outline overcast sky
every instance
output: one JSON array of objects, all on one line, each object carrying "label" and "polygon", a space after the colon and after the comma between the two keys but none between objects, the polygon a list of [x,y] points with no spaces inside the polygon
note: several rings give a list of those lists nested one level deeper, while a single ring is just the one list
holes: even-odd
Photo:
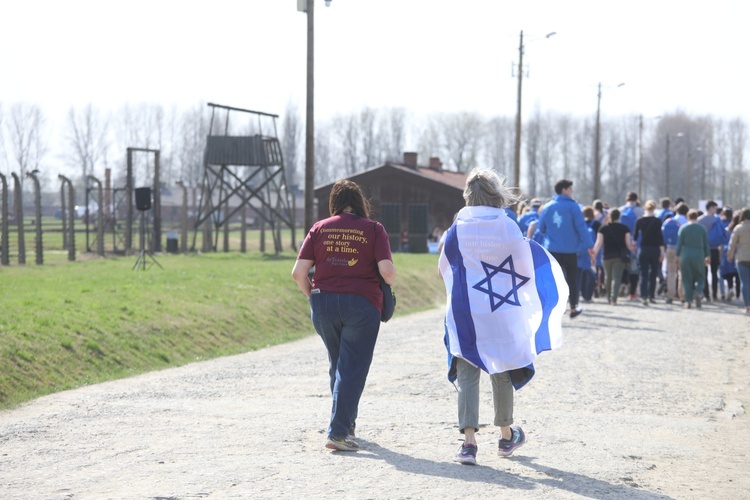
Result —
[{"label": "overcast sky", "polygon": [[[524,115],[536,107],[584,116],[596,113],[597,83],[603,83],[602,114],[608,116],[643,114],[646,118],[681,109],[691,114],[750,120],[748,52],[750,31],[743,1],[728,0],[705,2],[680,0],[579,1],[565,0],[333,0],[330,7],[316,0],[316,116],[321,119],[364,107],[404,107],[421,116],[432,112],[477,111],[486,116],[515,114],[517,81],[512,75],[513,64],[518,62],[519,33],[523,30],[526,43],[524,62],[530,72],[523,85]],[[304,109],[305,96],[306,16],[296,10],[297,0],[267,0],[157,1],[11,0],[0,3],[0,103],[4,108],[16,101],[40,103],[52,124],[61,123],[68,108],[90,104],[112,110],[125,103],[153,102],[184,107],[207,101],[282,115],[290,99]]]}]

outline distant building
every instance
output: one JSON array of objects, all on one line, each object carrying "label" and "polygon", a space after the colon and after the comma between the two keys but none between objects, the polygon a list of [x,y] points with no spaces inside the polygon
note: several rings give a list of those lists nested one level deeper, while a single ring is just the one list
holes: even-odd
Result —
[{"label": "distant building", "polygon": [[[466,173],[443,170],[439,158],[431,157],[428,166],[419,166],[417,153],[404,152],[403,163],[387,162],[347,178],[360,185],[372,208],[372,218],[382,223],[389,235],[392,251],[405,250],[414,253],[422,253],[436,249],[436,236],[450,226],[454,216],[465,204],[462,195],[467,175]],[[328,217],[328,201],[333,183],[315,188],[319,220]]]}]

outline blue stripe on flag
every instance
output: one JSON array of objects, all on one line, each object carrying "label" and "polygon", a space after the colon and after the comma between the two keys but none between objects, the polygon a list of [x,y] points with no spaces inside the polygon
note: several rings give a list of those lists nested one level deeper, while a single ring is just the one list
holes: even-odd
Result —
[{"label": "blue stripe on flag", "polygon": [[540,326],[535,335],[536,352],[538,354],[543,351],[551,349],[551,344],[549,328],[549,319],[552,311],[558,303],[560,299],[554,275],[553,275],[549,257],[542,247],[533,241],[529,241],[535,270],[535,283],[538,294],[541,300],[543,316]]},{"label": "blue stripe on flag", "polygon": [[451,267],[453,278],[451,305],[454,321],[459,340],[461,356],[483,370],[487,370],[479,355],[476,342],[476,332],[474,323],[471,315],[468,286],[466,280],[466,270],[463,264],[463,258],[459,249],[459,243],[457,233],[457,224],[453,224],[450,229],[445,241],[444,253]]}]

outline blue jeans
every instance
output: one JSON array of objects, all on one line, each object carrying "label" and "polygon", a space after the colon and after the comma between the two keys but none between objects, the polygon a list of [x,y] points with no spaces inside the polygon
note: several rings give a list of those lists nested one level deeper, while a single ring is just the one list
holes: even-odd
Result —
[{"label": "blue jeans", "polygon": [[740,279],[741,288],[741,292],[745,307],[750,307],[750,266],[741,263],[737,263],[737,269]]},{"label": "blue jeans", "polygon": [[315,329],[322,339],[328,352],[330,387],[333,398],[331,416],[328,432],[328,437],[339,438],[346,437],[357,416],[359,400],[363,391],[371,363],[380,325],[381,315],[377,308],[368,300],[362,296],[350,293],[313,293],[310,298],[311,310],[311,318]]},{"label": "blue jeans", "polygon": [[660,247],[646,247],[640,247],[638,258],[640,271],[640,295],[641,299],[655,299],[656,283],[660,270]]}]

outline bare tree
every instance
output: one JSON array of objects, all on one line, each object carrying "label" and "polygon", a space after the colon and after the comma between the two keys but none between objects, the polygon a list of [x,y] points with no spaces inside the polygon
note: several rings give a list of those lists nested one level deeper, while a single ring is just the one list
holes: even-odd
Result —
[{"label": "bare tree", "polygon": [[67,127],[65,139],[69,149],[68,157],[73,164],[78,165],[81,169],[81,179],[85,180],[88,175],[94,175],[95,164],[106,159],[108,144],[108,123],[99,110],[89,104],[79,111],[71,107],[68,114]]},{"label": "bare tree", "polygon": [[484,163],[509,179],[512,173],[512,164],[514,151],[513,146],[515,127],[513,120],[509,117],[494,117],[485,124],[481,148]]},{"label": "bare tree", "polygon": [[555,181],[560,177],[557,166],[559,156],[558,145],[560,138],[556,128],[557,121],[556,117],[548,113],[540,117],[541,127],[539,141],[539,167],[541,175],[538,181],[541,192],[552,192]]},{"label": "bare tree", "polygon": [[714,137],[714,155],[716,158],[718,174],[718,187],[717,185],[718,197],[722,200],[727,200],[728,189],[731,182],[729,174],[729,153],[727,128],[726,124],[723,120],[719,120],[714,123],[715,136]]},{"label": "bare tree", "polygon": [[560,140],[560,154],[562,158],[562,170],[561,174],[563,179],[570,179],[571,169],[572,130],[573,126],[571,117],[568,115],[564,115],[556,117],[556,127]]},{"label": "bare tree", "polygon": [[[117,115],[117,119],[113,120],[117,145],[119,149],[118,153],[124,158],[127,147],[151,149],[162,149],[162,139],[164,120],[164,111],[161,105],[141,103],[134,106],[127,104],[123,106]],[[140,183],[150,186],[153,175],[153,156],[145,153],[139,153],[133,157],[134,182],[136,186]]]},{"label": "bare tree", "polygon": [[401,161],[406,141],[407,113],[404,108],[386,108],[381,114],[381,124],[379,128],[382,145],[382,160],[396,162]]},{"label": "bare tree", "polygon": [[576,196],[578,200],[593,200],[593,139],[594,135],[593,130],[593,126],[588,119],[582,120],[574,133],[574,164],[569,176],[575,182],[577,195]]},{"label": "bare tree", "polygon": [[375,166],[380,156],[377,150],[377,140],[378,136],[376,128],[377,111],[365,106],[360,113],[360,120],[361,142],[363,167],[368,168]]},{"label": "bare tree", "polygon": [[298,171],[299,165],[303,125],[298,106],[290,101],[287,104],[283,120],[282,133],[282,138],[281,138],[287,184],[292,185],[297,184],[297,179],[302,177],[303,173]]},{"label": "bare tree", "polygon": [[[441,135],[439,128],[438,123],[441,118],[440,115],[431,115],[418,126],[419,128],[415,135],[418,137],[417,148],[419,156],[423,158],[433,156],[438,156],[443,157],[445,149],[442,144]],[[403,161],[402,156],[396,160],[399,162]]]},{"label": "bare tree", "polygon": [[[548,191],[542,191],[538,184],[537,179],[539,172],[540,156],[541,128],[542,130],[541,115],[537,107],[534,114],[525,128],[527,161],[527,171],[528,173],[526,187],[526,192],[533,194],[543,192],[550,196],[553,194]],[[523,179],[523,172],[520,178]],[[518,187],[523,190],[522,186]]]},{"label": "bare tree", "polygon": [[8,139],[8,152],[12,157],[12,162],[19,168],[19,179],[22,184],[26,177],[26,173],[38,169],[41,161],[47,151],[47,145],[43,139],[44,135],[45,119],[40,107],[36,104],[16,103],[11,106],[8,118],[3,123]]},{"label": "bare tree", "polygon": [[343,168],[339,165],[335,164],[332,153],[330,125],[324,124],[317,128],[315,140],[315,160],[316,165],[315,174],[315,184],[323,184],[335,181],[346,175]]},{"label": "bare tree", "polygon": [[730,197],[731,202],[742,206],[746,206],[748,200],[747,187],[747,174],[744,169],[744,153],[747,147],[748,138],[747,135],[747,126],[741,119],[737,118],[730,121],[728,129],[729,135],[730,153],[730,157],[733,182]]},{"label": "bare tree", "polygon": [[360,134],[358,117],[355,113],[345,114],[341,114],[334,117],[331,124],[334,140],[338,143],[340,156],[344,170],[344,175],[348,176],[353,174],[362,169],[360,157]]},{"label": "bare tree", "polygon": [[205,111],[206,107],[204,103],[200,103],[182,113],[180,120],[180,140],[175,144],[177,161],[179,165],[178,176],[187,186],[194,188],[201,184],[203,173],[203,161],[206,144],[206,138],[208,134],[208,122]]},{"label": "bare tree", "polygon": [[477,166],[480,140],[483,127],[483,121],[477,113],[469,112],[460,112],[444,115],[439,122],[441,141],[448,159],[455,169],[460,172],[466,172]]}]

